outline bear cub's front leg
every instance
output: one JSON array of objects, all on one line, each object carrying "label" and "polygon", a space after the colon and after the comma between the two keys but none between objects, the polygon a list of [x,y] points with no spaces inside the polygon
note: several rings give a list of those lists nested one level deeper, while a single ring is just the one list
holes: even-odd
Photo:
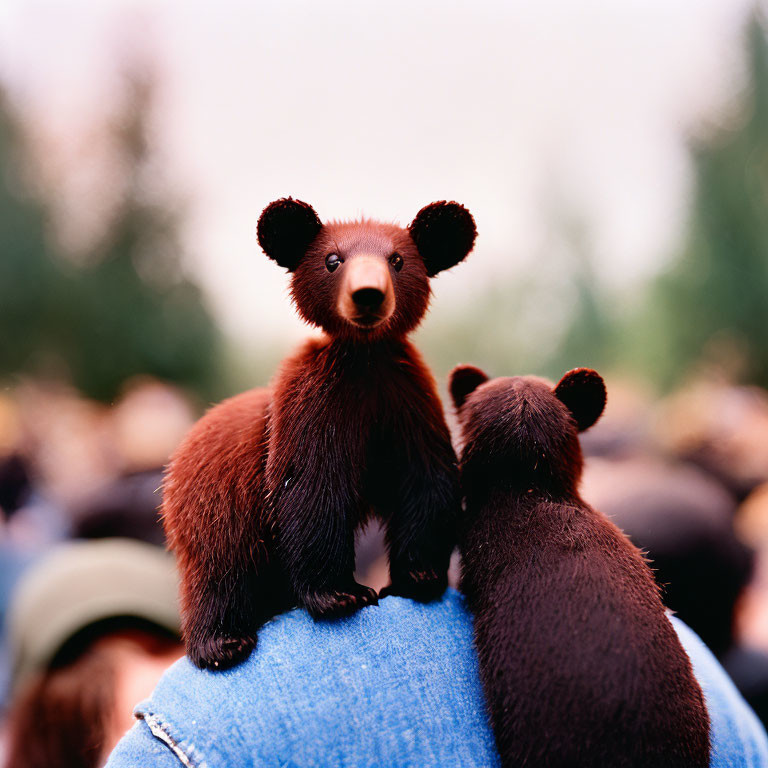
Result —
[{"label": "bear cub's front leg", "polygon": [[378,596],[375,590],[353,580],[344,590],[328,589],[321,591],[316,590],[304,593],[299,600],[305,609],[315,618],[333,618],[348,615],[367,605],[378,605]]},{"label": "bear cub's front leg", "polygon": [[[395,595],[426,602],[439,598],[445,590],[450,557],[456,541],[456,528],[460,510],[459,471],[449,432],[434,385],[424,372],[424,380],[416,388],[411,400],[420,406],[402,415],[403,422],[393,437],[397,441],[386,453],[391,457],[386,479],[381,482],[384,487],[383,510],[390,561],[390,585],[380,592],[380,597]],[[414,360],[420,360],[413,351]]]},{"label": "bear cub's front leg", "polygon": [[[278,544],[284,566],[294,592],[296,602],[316,618],[348,615],[366,605],[378,603],[378,597],[374,590],[356,582],[354,578],[354,535],[360,516],[361,501],[358,494],[361,461],[338,456],[332,445],[327,451],[308,451],[303,455],[294,454],[290,447],[295,441],[293,430],[284,430],[292,439],[285,439],[279,426],[271,447],[274,459],[268,464],[268,477],[281,477],[279,484],[273,481],[273,499],[278,531]],[[281,466],[297,466],[303,462],[301,469],[275,474]],[[290,450],[291,460],[281,460]],[[347,452],[351,446],[347,440],[343,447]],[[297,445],[307,444],[299,438]],[[275,421],[285,424],[282,418]]]},{"label": "bear cub's front leg", "polygon": [[458,475],[450,471],[438,477],[421,473],[406,484],[409,493],[400,495],[400,501],[394,506],[386,523],[390,562],[390,584],[380,592],[380,598],[392,595],[428,602],[440,598],[447,586],[447,573],[451,554],[454,547],[459,506]]}]

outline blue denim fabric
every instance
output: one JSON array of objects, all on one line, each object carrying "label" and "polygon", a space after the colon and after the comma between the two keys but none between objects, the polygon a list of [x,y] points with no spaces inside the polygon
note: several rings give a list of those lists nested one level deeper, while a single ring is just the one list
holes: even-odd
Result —
[{"label": "blue denim fabric", "polygon": [[[441,601],[426,606],[393,596],[344,620],[317,623],[300,610],[275,618],[260,631],[258,648],[245,663],[230,671],[214,673],[196,669],[186,658],[167,670],[150,699],[135,708],[139,721],[114,750],[106,768],[156,768],[248,766],[303,767],[313,766],[378,767],[412,766],[449,768],[496,767],[498,759],[484,710],[472,635],[471,619],[459,594],[450,589]],[[713,727],[712,767],[768,766],[768,741],[766,733],[713,656],[689,628],[672,619],[706,694]]]}]

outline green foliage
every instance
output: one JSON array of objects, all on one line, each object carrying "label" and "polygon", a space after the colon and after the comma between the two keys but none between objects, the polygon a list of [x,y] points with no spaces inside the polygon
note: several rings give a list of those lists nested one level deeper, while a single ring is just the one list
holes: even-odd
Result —
[{"label": "green foliage", "polygon": [[48,334],[49,327],[56,324],[58,292],[65,276],[51,257],[45,235],[45,216],[42,207],[24,194],[16,148],[19,144],[18,128],[12,120],[3,95],[0,91],[0,330],[0,373],[5,374],[39,364],[54,350]]},{"label": "green foliage", "polygon": [[616,366],[619,353],[618,312],[608,292],[605,288],[590,259],[588,245],[577,230],[570,236],[571,248],[568,254],[568,263],[561,266],[568,278],[570,309],[564,320],[564,328],[559,339],[547,356],[543,369],[545,375],[557,380],[567,371],[579,367],[589,367],[602,371]]},{"label": "green foliage", "polygon": [[495,375],[534,372],[556,378],[571,367],[588,366],[604,371],[629,371],[662,388],[672,387],[707,363],[747,382],[768,386],[768,45],[765,28],[754,18],[748,27],[749,98],[737,124],[691,147],[695,175],[694,192],[685,245],[670,269],[630,296],[607,292],[592,266],[588,243],[560,209],[555,210],[552,229],[557,235],[527,275],[495,280],[484,295],[463,307],[437,305],[420,336],[426,355],[442,377],[456,361],[476,362]]},{"label": "green foliage", "polygon": [[433,311],[418,334],[418,343],[438,376],[443,379],[454,365],[460,362],[477,364],[493,376],[528,374],[543,375],[555,380],[574,367],[588,366],[603,370],[614,363],[617,336],[612,303],[592,265],[588,244],[581,228],[561,217],[544,255],[535,261],[536,266],[525,273],[496,278],[480,297],[461,305],[440,296],[439,285]]},{"label": "green foliage", "polygon": [[738,126],[694,147],[695,191],[686,246],[679,260],[651,287],[647,310],[640,322],[648,329],[652,365],[663,385],[674,385],[700,363],[721,364],[746,381],[768,386],[768,204],[768,44],[763,26],[755,18],[748,27],[750,88],[748,109]]},{"label": "green foliage", "polygon": [[0,351],[0,375],[21,371],[38,372],[62,367],[83,394],[107,401],[115,397],[125,380],[137,374],[149,374],[187,386],[206,399],[211,395],[217,371],[218,334],[197,287],[182,272],[183,253],[178,238],[178,219],[172,210],[149,197],[147,181],[150,157],[144,132],[150,94],[147,83],[132,82],[132,96],[124,123],[116,131],[116,144],[124,174],[116,181],[123,193],[105,237],[83,266],[76,266],[57,254],[45,236],[45,214],[41,202],[22,195],[14,163],[19,159],[18,137],[6,108],[0,112],[0,163],[4,182],[0,187],[0,319],[3,341]]}]

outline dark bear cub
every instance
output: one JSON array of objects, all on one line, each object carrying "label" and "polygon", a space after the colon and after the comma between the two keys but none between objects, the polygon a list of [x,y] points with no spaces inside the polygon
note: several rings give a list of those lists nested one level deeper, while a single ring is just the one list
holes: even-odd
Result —
[{"label": "dark bear cub", "polygon": [[583,462],[577,433],[593,425],[603,411],[606,395],[602,378],[592,370],[578,369],[566,374],[556,387],[536,377],[489,378],[479,369],[463,365],[452,372],[450,387],[462,430],[461,482],[467,511],[459,544],[462,557],[462,588],[472,612],[482,680],[496,741],[504,766],[682,768],[709,765],[709,720],[700,687],[663,606],[651,570],[639,550],[608,519],[588,506],[578,495]]},{"label": "dark bear cub", "polygon": [[267,206],[258,223],[258,241],[267,255],[292,273],[291,296],[302,318],[325,331],[324,337],[309,342],[282,364],[270,388],[250,391],[215,406],[193,428],[171,459],[164,486],[163,517],[169,542],[177,557],[181,575],[183,631],[189,656],[200,667],[224,668],[240,661],[254,648],[257,628],[272,616],[297,604],[316,617],[340,616],[377,601],[376,592],[354,581],[354,532],[374,514],[384,522],[392,582],[385,592],[427,601],[439,597],[445,590],[449,557],[454,546],[459,505],[458,467],[434,380],[407,336],[427,311],[431,277],[465,259],[477,236],[472,215],[457,203],[437,202],[421,210],[407,229],[370,220],[322,223],[310,205],[284,198]]}]

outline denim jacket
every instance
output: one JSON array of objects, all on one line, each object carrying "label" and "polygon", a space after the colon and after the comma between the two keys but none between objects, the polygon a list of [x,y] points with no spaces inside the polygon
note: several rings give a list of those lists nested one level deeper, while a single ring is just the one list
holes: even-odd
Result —
[{"label": "denim jacket", "polygon": [[[234,766],[392,768],[409,766],[451,768],[493,767],[500,765],[485,712],[473,643],[471,619],[459,594],[449,589],[441,601],[425,605],[393,596],[344,620],[315,622],[300,609],[280,616],[261,628],[256,651],[240,666],[224,672],[200,671],[184,658],[166,672],[151,697],[134,709],[138,722],[113,751],[106,768],[222,768]],[[712,768],[768,766],[768,740],[762,727],[711,653],[688,627],[673,617],[672,622],[690,658],[705,694],[712,724]]]}]

